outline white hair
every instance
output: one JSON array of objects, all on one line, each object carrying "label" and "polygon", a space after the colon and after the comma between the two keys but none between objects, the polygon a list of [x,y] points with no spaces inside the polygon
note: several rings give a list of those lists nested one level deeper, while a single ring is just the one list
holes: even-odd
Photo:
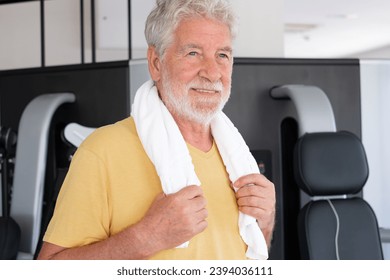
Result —
[{"label": "white hair", "polygon": [[154,46],[159,56],[163,56],[166,49],[173,40],[173,34],[179,23],[183,18],[200,17],[204,17],[222,22],[228,26],[233,40],[236,33],[236,17],[229,2],[225,0],[156,0],[156,7],[152,10],[147,19],[145,27],[145,34],[146,40],[149,46]]}]

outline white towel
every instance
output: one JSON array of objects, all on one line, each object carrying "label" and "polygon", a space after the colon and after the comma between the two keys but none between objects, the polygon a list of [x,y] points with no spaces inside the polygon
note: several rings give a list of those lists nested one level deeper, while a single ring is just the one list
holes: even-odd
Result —
[{"label": "white towel", "polygon": [[[172,116],[159,97],[158,93],[153,81],[148,81],[139,88],[136,94],[132,108],[132,116],[135,122],[137,132],[147,154],[153,163],[160,178],[163,190],[167,194],[174,193],[186,186],[191,185],[199,185],[201,184],[196,174],[188,148],[182,135],[177,125]],[[215,116],[211,123],[211,129],[213,136],[229,175],[229,179],[234,182],[241,176],[254,173],[259,173],[259,168],[249,149],[241,135],[226,115],[222,111]],[[240,212],[238,224],[241,237],[248,246],[246,256],[251,259],[268,259],[268,249],[263,235],[256,221],[253,217],[247,215]],[[180,246],[184,247],[188,246],[188,242]]]}]

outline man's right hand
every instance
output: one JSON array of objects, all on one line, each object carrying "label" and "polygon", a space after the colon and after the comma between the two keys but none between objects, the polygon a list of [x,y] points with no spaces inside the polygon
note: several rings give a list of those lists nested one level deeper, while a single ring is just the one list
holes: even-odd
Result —
[{"label": "man's right hand", "polygon": [[198,186],[188,186],[176,193],[168,195],[163,194],[159,194],[141,221],[108,238],[88,245],[70,248],[63,247],[46,242],[43,243],[38,259],[147,259],[162,250],[176,247],[189,240],[194,236],[204,230],[207,226],[206,217],[207,219],[206,201],[203,195],[202,189]]},{"label": "man's right hand", "polygon": [[185,242],[190,240],[192,237],[201,232],[207,227],[207,223],[206,219],[208,215],[206,207],[206,200],[203,195],[203,190],[198,186],[193,185],[185,187],[176,193],[167,195],[163,194],[159,194],[154,201],[143,219],[137,224],[142,227],[153,247],[162,250],[176,247]]}]

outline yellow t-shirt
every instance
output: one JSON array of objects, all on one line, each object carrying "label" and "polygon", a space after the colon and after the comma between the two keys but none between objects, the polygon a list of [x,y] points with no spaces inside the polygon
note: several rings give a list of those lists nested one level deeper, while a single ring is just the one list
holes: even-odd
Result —
[{"label": "yellow t-shirt", "polygon": [[[64,247],[73,247],[80,246],[103,240],[119,232],[142,219],[157,194],[162,192],[161,183],[153,165],[145,152],[136,132],[134,120],[130,117],[115,124],[99,128],[84,141],[75,154],[57,200],[55,211],[44,237],[44,241]],[[188,248],[175,248],[159,252],[151,259],[245,259],[246,246],[239,234],[238,227],[238,210],[234,193],[231,187],[223,162],[215,145],[207,154],[189,145],[189,150],[192,157],[196,173],[201,183],[207,203],[208,217],[208,227],[190,240]]]}]

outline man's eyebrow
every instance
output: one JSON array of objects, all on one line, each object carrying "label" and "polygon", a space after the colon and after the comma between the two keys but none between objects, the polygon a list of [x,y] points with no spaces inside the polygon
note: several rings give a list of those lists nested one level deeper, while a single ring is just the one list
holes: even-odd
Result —
[{"label": "man's eyebrow", "polygon": [[184,52],[189,49],[202,49],[199,45],[191,43],[190,44],[182,45],[184,46],[180,47],[180,52]]},{"label": "man's eyebrow", "polygon": [[[202,49],[202,47],[196,44],[190,43],[185,45],[180,48],[180,52],[184,52],[189,49]],[[226,46],[226,47],[219,48],[218,51],[222,51],[230,53],[234,52],[233,51],[233,50],[230,46]]]},{"label": "man's eyebrow", "polygon": [[227,46],[219,49],[221,51],[232,53],[233,51],[233,49],[231,47]]}]

